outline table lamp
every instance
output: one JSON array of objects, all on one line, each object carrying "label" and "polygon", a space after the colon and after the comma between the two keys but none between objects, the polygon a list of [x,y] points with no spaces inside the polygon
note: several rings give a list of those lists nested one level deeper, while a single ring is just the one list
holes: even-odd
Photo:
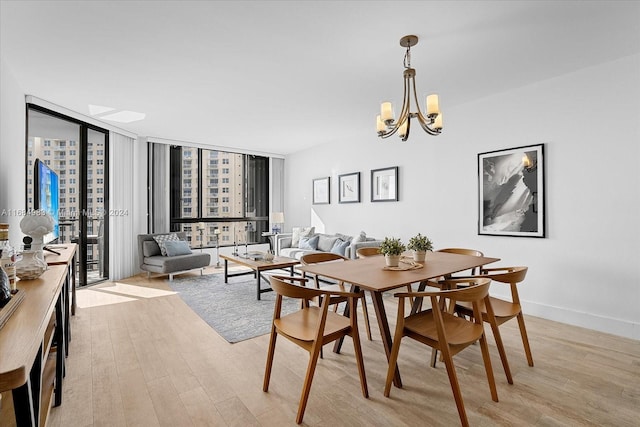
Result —
[{"label": "table lamp", "polygon": [[282,212],[272,212],[270,215],[270,220],[272,224],[272,233],[276,234],[280,233],[282,229],[281,226],[284,222],[284,213]]}]

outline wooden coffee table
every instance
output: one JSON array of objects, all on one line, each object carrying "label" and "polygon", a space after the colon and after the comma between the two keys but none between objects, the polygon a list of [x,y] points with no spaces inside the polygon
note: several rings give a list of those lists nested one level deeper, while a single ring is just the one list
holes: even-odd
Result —
[{"label": "wooden coffee table", "polygon": [[[224,282],[228,284],[228,278],[233,277],[252,274],[256,276],[257,298],[260,301],[262,293],[273,291],[270,287],[263,289],[261,287],[262,272],[271,270],[286,269],[290,269],[290,275],[294,276],[294,266],[298,265],[299,261],[292,258],[277,256],[271,261],[257,260],[246,258],[241,255],[222,255],[221,253],[220,258],[224,259]],[[250,268],[251,271],[232,273],[228,273],[228,265],[229,261]],[[268,280],[264,278],[267,283]]]}]

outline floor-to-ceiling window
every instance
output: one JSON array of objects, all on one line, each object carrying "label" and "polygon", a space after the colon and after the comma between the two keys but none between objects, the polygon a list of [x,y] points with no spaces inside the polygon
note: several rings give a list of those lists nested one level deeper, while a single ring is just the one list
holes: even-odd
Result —
[{"label": "floor-to-ceiling window", "polygon": [[35,165],[37,160],[44,163],[57,175],[59,180],[58,211],[59,231],[57,244],[72,242],[79,244],[78,282],[81,286],[104,280],[108,275],[108,223],[106,215],[108,211],[108,179],[107,175],[108,143],[108,131],[32,104],[27,105],[27,181],[26,190],[27,210],[38,206],[34,198],[37,188]]},{"label": "floor-to-ceiling window", "polygon": [[182,146],[171,146],[169,154],[170,195],[169,199],[170,211],[170,231],[186,231],[192,247],[204,247],[238,245],[267,242],[261,233],[268,231],[269,191],[269,159],[266,157]]}]

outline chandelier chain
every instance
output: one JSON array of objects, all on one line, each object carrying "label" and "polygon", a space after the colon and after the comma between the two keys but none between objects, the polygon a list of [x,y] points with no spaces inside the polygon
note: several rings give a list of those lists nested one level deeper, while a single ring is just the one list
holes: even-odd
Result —
[{"label": "chandelier chain", "polygon": [[403,60],[403,64],[405,69],[411,68],[411,61],[410,46],[407,46],[407,49]]}]

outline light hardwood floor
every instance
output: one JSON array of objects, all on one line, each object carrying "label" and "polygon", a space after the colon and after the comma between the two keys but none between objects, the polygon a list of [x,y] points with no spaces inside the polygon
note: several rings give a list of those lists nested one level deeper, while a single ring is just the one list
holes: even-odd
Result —
[{"label": "light hardwood floor", "polygon": [[[141,275],[119,282],[129,286],[114,287],[112,282],[78,292],[83,305],[72,319],[72,334],[62,406],[51,410],[48,426],[278,426],[293,425],[307,360],[306,353],[283,338],[278,342],[269,394],[261,391],[269,335],[230,345],[205,323],[176,295],[164,292],[170,290],[165,278],[151,278]],[[476,426],[512,425],[563,426],[640,426],[640,342],[529,316],[526,320],[536,367],[527,366],[515,320],[504,325],[501,329],[514,379],[514,385],[507,384],[491,334],[489,340],[500,402],[491,401],[479,347],[471,346],[454,358],[470,423]],[[429,367],[430,348],[407,340],[402,344],[398,366],[403,375],[404,389],[392,388],[390,399],[382,395],[387,366],[376,322],[372,322],[374,341],[367,341],[363,327],[361,333],[370,398],[365,400],[361,394],[352,343],[347,339],[339,356],[326,349],[316,372],[303,424],[313,426],[459,426],[459,420],[443,363],[434,369]],[[10,394],[4,393],[1,426],[11,425]],[[395,298],[385,298],[390,322],[395,323]]]}]

